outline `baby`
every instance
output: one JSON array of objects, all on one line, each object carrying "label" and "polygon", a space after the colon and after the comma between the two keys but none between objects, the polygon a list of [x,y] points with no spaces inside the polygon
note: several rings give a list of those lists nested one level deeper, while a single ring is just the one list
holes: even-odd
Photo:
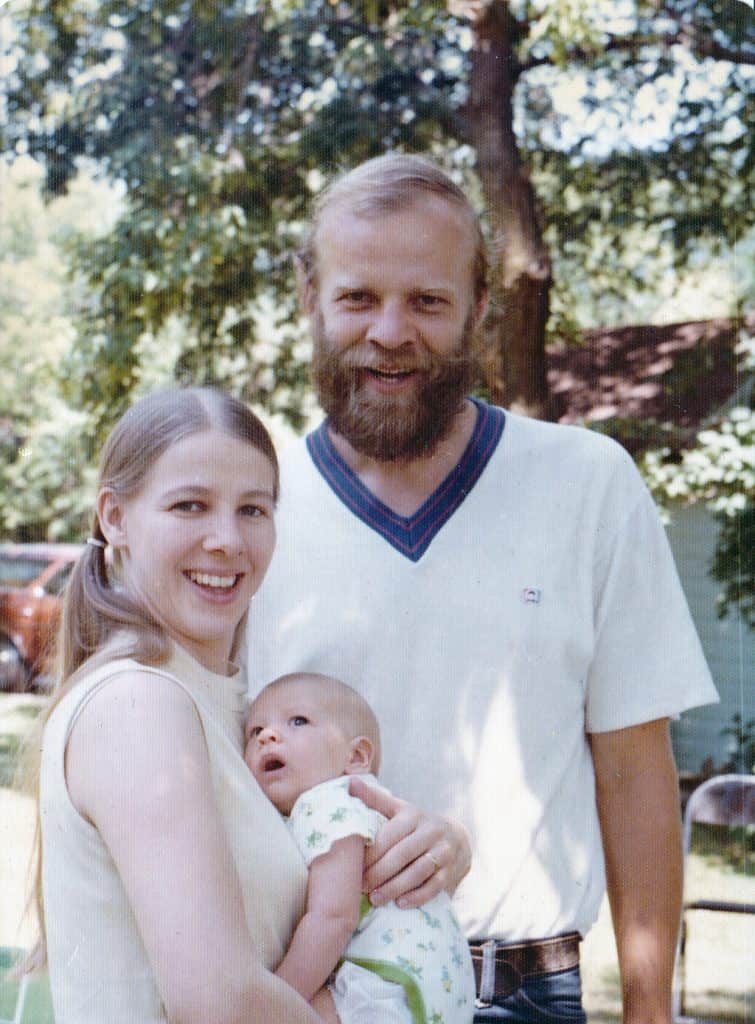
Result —
[{"label": "baby", "polygon": [[470,1024],[474,1011],[474,978],[469,950],[444,892],[418,909],[399,909],[393,902],[375,909],[361,891],[365,846],[372,842],[384,818],[349,793],[349,775],[364,774],[377,786],[371,774],[379,768],[380,744],[378,724],[369,706],[351,687],[326,676],[304,673],[281,677],[264,688],[251,705],[247,723],[245,759],[261,789],[285,816],[310,870],[306,909],[277,974],[308,1000],[328,1024],[393,1024]]}]

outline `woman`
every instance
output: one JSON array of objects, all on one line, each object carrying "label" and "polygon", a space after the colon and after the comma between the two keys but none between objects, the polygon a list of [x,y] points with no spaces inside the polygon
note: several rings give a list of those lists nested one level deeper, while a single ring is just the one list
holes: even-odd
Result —
[{"label": "woman", "polygon": [[239,401],[207,389],[156,393],[127,411],[104,446],[93,533],[69,583],[62,626],[62,680],[44,730],[40,784],[43,901],[53,1003],[58,1024],[238,1021],[268,1020],[313,1024],[318,1018],[303,999],[273,974],[303,907],[307,873],[281,820],[249,779],[241,754],[244,691],[233,664],[237,636],[251,598],[264,576],[275,544],[273,516],[278,487],[277,459],[265,427]]},{"label": "woman", "polygon": [[[208,388],[158,393],[141,400],[124,415],[104,446],[92,535],[67,587],[61,634],[62,675],[44,726],[40,775],[41,849],[38,886],[57,1024],[150,1024],[155,1021],[314,1024],[319,1019],[305,1001],[274,974],[304,908],[307,872],[288,830],[248,773],[242,757],[245,688],[233,663],[249,602],[264,577],[275,543],[273,515],[279,489],[275,450],[262,424],[241,402]],[[374,804],[392,818],[375,843],[396,895],[418,886],[410,865],[445,838],[459,878],[468,863],[468,849],[449,826],[398,802]]]}]

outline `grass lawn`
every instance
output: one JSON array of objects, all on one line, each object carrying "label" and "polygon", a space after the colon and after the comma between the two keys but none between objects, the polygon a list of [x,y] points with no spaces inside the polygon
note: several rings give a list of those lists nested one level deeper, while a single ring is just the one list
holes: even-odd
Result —
[{"label": "grass lawn", "polygon": [[[755,916],[702,912],[688,914],[686,1016],[709,1021],[749,1024],[755,1023]],[[599,918],[582,945],[582,964],[585,1007],[591,1024],[607,1024],[620,1021],[620,994],[617,961],[608,905],[604,900]],[[687,860],[685,892],[687,900],[699,897],[755,902],[755,876],[743,874],[714,856],[703,856],[693,853]]]},{"label": "grass lawn", "polygon": [[[719,914],[700,912],[689,916],[687,1014],[708,1020],[755,1024],[755,916]],[[40,698],[0,694],[0,947],[29,946],[33,933],[30,923],[23,918],[26,867],[33,833],[32,801],[12,788],[13,768],[21,737],[26,734],[40,706]],[[615,949],[608,908],[604,900],[599,919],[581,947],[585,1005],[591,1024],[609,1024],[620,1020],[620,991]],[[752,853],[736,846],[729,861],[715,852],[694,853],[687,862],[686,898],[702,897],[740,900],[755,903],[755,873]],[[31,986],[23,1024],[53,1024],[45,979]],[[0,982],[0,1020],[13,993],[8,983]]]}]

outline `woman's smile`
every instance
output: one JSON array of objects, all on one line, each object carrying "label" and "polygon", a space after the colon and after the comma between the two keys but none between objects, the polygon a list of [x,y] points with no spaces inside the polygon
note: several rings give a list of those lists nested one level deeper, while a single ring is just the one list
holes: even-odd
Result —
[{"label": "woman's smile", "polygon": [[212,572],[188,570],[184,573],[186,577],[201,594],[204,599],[219,603],[227,603],[233,601],[242,585],[244,573],[224,574]]}]

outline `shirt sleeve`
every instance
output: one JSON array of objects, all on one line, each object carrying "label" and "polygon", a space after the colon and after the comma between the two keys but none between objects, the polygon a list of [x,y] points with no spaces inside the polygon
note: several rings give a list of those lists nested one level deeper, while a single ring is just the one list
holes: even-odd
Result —
[{"label": "shirt sleeve", "polygon": [[300,796],[293,807],[289,822],[289,826],[307,865],[328,851],[337,840],[353,835],[361,835],[367,846],[373,842],[382,821],[382,817],[348,792],[349,776],[341,776],[314,787]]},{"label": "shirt sleeve", "polygon": [[680,582],[665,532],[653,500],[628,456],[611,491],[612,510],[604,518],[604,534],[610,538],[599,548],[595,566],[594,650],[586,684],[586,731],[592,732],[608,731],[678,714],[692,707],[716,702],[718,698]]}]

